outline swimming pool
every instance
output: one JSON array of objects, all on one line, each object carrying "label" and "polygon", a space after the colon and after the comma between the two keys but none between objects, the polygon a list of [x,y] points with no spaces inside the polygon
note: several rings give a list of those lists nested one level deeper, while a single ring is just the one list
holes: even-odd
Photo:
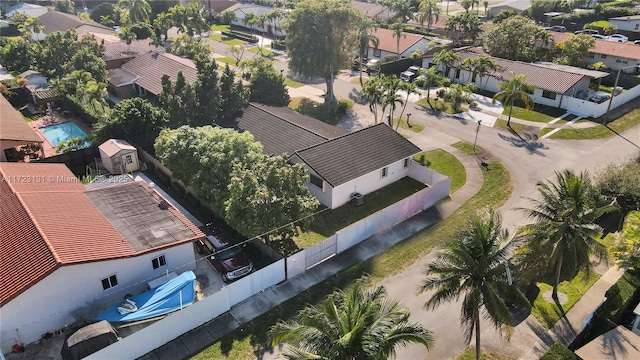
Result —
[{"label": "swimming pool", "polygon": [[54,147],[57,147],[59,143],[64,142],[72,138],[84,138],[86,135],[75,123],[71,122],[64,122],[58,124],[47,126],[39,129],[40,131]]}]

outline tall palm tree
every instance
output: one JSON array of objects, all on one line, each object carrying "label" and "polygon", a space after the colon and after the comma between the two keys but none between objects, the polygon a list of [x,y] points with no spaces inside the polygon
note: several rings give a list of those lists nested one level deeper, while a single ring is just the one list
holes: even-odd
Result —
[{"label": "tall palm tree", "polygon": [[449,102],[453,104],[453,109],[459,112],[462,111],[460,107],[463,102],[469,104],[473,102],[471,94],[475,89],[475,85],[471,84],[461,84],[455,83],[445,90],[443,97],[444,100]]},{"label": "tall palm tree", "polygon": [[481,80],[486,77],[485,84],[485,88],[490,74],[491,74],[502,69],[501,65],[496,62],[492,59],[486,56],[480,56],[476,58],[474,70],[474,75],[479,76]]},{"label": "tall palm tree", "polygon": [[474,215],[466,225],[456,232],[453,238],[436,260],[428,266],[426,273],[427,277],[419,286],[419,292],[436,291],[424,305],[426,309],[433,309],[446,302],[454,301],[463,296],[461,320],[467,343],[470,343],[473,334],[475,334],[476,359],[480,359],[480,321],[482,316],[489,321],[502,335],[510,336],[513,320],[504,300],[509,290],[514,291],[510,282],[510,273],[508,269],[508,260],[517,247],[516,242],[510,241],[508,232],[502,229],[502,217],[491,209],[484,217]]},{"label": "tall palm tree", "polygon": [[118,34],[118,37],[128,45],[128,50],[130,50],[130,47],[131,43],[137,39],[137,37],[136,33],[131,30],[130,28],[126,27],[122,28],[121,28]]},{"label": "tall palm tree", "polygon": [[392,30],[393,34],[392,34],[395,39],[396,37],[397,53],[396,51],[398,60],[400,57],[400,39],[401,37],[406,38],[406,34],[404,33],[404,29],[405,27],[403,23],[398,22],[390,25],[388,30]]},{"label": "tall palm tree", "polygon": [[389,122],[388,125],[393,129],[393,122],[394,118],[393,115],[396,109],[397,104],[404,105],[404,101],[401,95],[398,94],[398,90],[400,90],[402,81],[398,78],[394,76],[385,79],[382,85],[384,90],[381,100],[383,113],[385,112],[387,107],[389,107],[389,111],[388,118]]},{"label": "tall palm tree", "polygon": [[149,17],[152,12],[152,10],[149,4],[146,0],[120,0],[118,3],[118,7],[128,10],[128,19],[131,24],[135,24],[141,22],[149,22]]},{"label": "tall palm tree", "polygon": [[418,93],[416,85],[414,83],[406,82],[401,82],[400,86],[400,90],[404,91],[406,94],[401,112],[399,116],[399,120],[396,126],[396,131],[397,131],[401,121],[402,121],[402,117],[406,109],[407,103],[408,105],[410,95]]},{"label": "tall palm tree", "polygon": [[424,26],[424,22],[427,21],[427,31],[429,32],[431,28],[432,23],[438,21],[441,10],[436,0],[424,0],[420,3],[419,7],[416,20],[420,23],[422,29]]},{"label": "tall palm tree", "polygon": [[429,349],[433,341],[432,333],[419,324],[408,322],[409,312],[401,308],[397,302],[387,299],[385,289],[381,286],[365,289],[361,279],[348,291],[337,290],[318,306],[309,305],[292,320],[288,322],[280,321],[270,329],[273,345],[287,343],[285,357],[292,359],[325,359],[329,360],[352,359],[385,359],[395,356],[396,347],[414,344],[422,344]]},{"label": "tall palm tree", "polygon": [[202,4],[193,2],[186,8],[187,22],[187,26],[189,29],[190,35],[199,34],[206,31],[209,27],[206,18],[206,10]]},{"label": "tall palm tree", "polygon": [[467,12],[468,13],[470,8],[473,6],[474,0],[462,0],[460,3],[463,8],[464,8],[465,12]]},{"label": "tall palm tree", "polygon": [[438,53],[433,56],[433,62],[439,65],[444,65],[444,75],[448,78],[450,73],[450,69],[454,66],[455,63],[461,59],[461,53],[450,50],[442,50]]},{"label": "tall palm tree", "polygon": [[358,24],[356,31],[356,36],[358,40],[358,51],[360,64],[359,69],[359,74],[360,84],[363,85],[362,76],[365,55],[367,54],[369,48],[370,48],[372,44],[374,48],[377,49],[379,44],[379,40],[377,36],[373,34],[373,33],[377,27],[377,23],[365,16],[362,16]]},{"label": "tall palm tree", "polygon": [[552,295],[553,299],[557,301],[557,291],[563,269],[575,274],[579,271],[584,271],[588,274],[593,270],[592,255],[600,261],[607,262],[607,250],[605,246],[599,243],[596,239],[600,237],[602,229],[596,222],[600,216],[616,209],[615,203],[605,204],[597,195],[588,173],[584,172],[577,174],[570,170],[566,170],[562,172],[556,172],[556,182],[538,182],[536,186],[541,198],[537,199],[528,198],[534,205],[533,209],[521,208],[528,216],[536,221],[528,226],[528,239],[530,246],[543,252],[544,256],[538,257],[537,262],[541,259],[546,262],[547,268],[555,272],[555,278]]},{"label": "tall palm tree", "polygon": [[248,12],[250,13],[245,13],[244,17],[243,17],[242,21],[245,27],[251,26],[252,35],[254,31],[254,27],[252,26],[256,25],[257,19],[256,21],[257,17],[253,12]]},{"label": "tall palm tree", "polygon": [[374,123],[377,124],[378,118],[378,105],[380,105],[382,100],[383,90],[380,77],[374,77],[368,79],[364,84],[362,88],[363,95],[366,97],[370,110],[374,115]]},{"label": "tall palm tree", "polygon": [[82,89],[82,99],[92,105],[93,109],[97,112],[95,104],[98,103],[103,111],[104,112],[106,104],[106,99],[108,96],[106,89],[106,84],[98,82],[92,80],[84,84],[79,87],[79,89]]},{"label": "tall palm tree", "polygon": [[514,102],[518,100],[523,102],[527,110],[531,109],[534,103],[529,94],[534,92],[534,87],[525,83],[526,76],[521,74],[516,75],[514,72],[510,72],[511,79],[508,81],[503,81],[498,84],[499,88],[502,90],[493,96],[492,103],[495,103],[496,99],[506,106],[508,104],[510,107],[507,125],[509,128]]},{"label": "tall palm tree", "polygon": [[425,70],[421,69],[419,74],[424,77],[425,86],[427,89],[427,101],[432,108],[433,108],[430,102],[430,88],[434,85],[438,85],[444,79],[438,72],[438,66],[433,66]]}]

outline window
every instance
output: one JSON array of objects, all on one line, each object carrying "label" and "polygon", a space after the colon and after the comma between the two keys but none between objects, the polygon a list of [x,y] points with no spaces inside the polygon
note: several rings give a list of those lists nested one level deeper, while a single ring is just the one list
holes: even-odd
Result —
[{"label": "window", "polygon": [[628,64],[628,61],[627,60],[623,60],[622,63],[624,64]]},{"label": "window", "polygon": [[403,167],[406,168],[407,168],[409,164],[409,160],[407,157],[405,160],[404,158]]},{"label": "window", "polygon": [[607,57],[607,55],[601,55],[602,60],[603,59],[606,59]]},{"label": "window", "polygon": [[132,164],[133,162],[132,155],[130,154],[126,155],[125,158],[126,164]]},{"label": "window", "polygon": [[640,24],[636,23],[638,24],[635,24],[635,29],[633,30],[640,30]]},{"label": "window", "polygon": [[456,69],[455,74],[455,78],[457,79],[461,78],[460,77],[461,70],[460,69]]},{"label": "window", "polygon": [[556,95],[557,95],[555,92],[549,91],[544,90],[542,94],[542,97],[554,100],[556,99]]},{"label": "window", "polygon": [[381,178],[383,178],[387,177],[388,173],[388,167],[385,167],[381,169]]},{"label": "window", "polygon": [[323,180],[317,176],[310,174],[309,177],[309,182],[314,185],[320,188],[321,190],[323,187]]},{"label": "window", "polygon": [[103,288],[103,290],[106,290],[112,287],[118,286],[117,285],[118,283],[116,275],[115,274],[101,280]]},{"label": "window", "polygon": [[166,260],[165,255],[162,255],[158,257],[152,259],[152,263],[153,269],[157,269],[161,267],[166,266]]},{"label": "window", "polygon": [[475,73],[473,73],[471,82],[474,83],[475,83],[477,78],[477,74]]},{"label": "window", "polygon": [[592,59],[596,58],[595,57],[595,54],[593,53],[588,53],[588,57]]},{"label": "window", "polygon": [[381,56],[381,50],[379,49],[374,49],[373,52],[373,56],[376,57],[380,58]]}]

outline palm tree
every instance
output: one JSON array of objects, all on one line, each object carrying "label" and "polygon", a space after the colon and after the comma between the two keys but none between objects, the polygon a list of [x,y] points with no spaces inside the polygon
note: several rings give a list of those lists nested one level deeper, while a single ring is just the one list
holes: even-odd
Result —
[{"label": "palm tree", "polygon": [[508,81],[503,81],[498,84],[499,88],[502,90],[494,95],[492,101],[495,105],[496,100],[500,101],[504,105],[509,104],[510,108],[507,125],[510,128],[510,121],[514,102],[518,100],[523,102],[527,110],[533,107],[534,103],[529,94],[534,92],[534,87],[525,83],[526,76],[521,74],[517,75],[513,72],[510,72],[511,79]]},{"label": "palm tree", "polygon": [[396,132],[398,128],[402,119],[404,112],[409,101],[409,96],[412,94],[417,94],[417,88],[415,84],[414,83],[406,82],[402,82],[400,85],[400,90],[406,92],[406,97],[405,97],[403,105],[402,110],[399,116],[399,120],[396,126]]},{"label": "palm tree", "polygon": [[460,53],[454,51],[448,50],[442,50],[438,53],[433,56],[433,62],[439,65],[444,65],[444,71],[445,77],[449,78],[450,70],[454,64],[461,59]]},{"label": "palm tree", "polygon": [[419,324],[408,322],[409,312],[400,308],[397,302],[387,299],[384,287],[380,286],[367,289],[363,288],[363,280],[359,280],[349,291],[337,290],[318,306],[309,305],[292,320],[288,322],[280,321],[270,329],[273,346],[284,342],[288,344],[285,354],[287,358],[298,359],[385,359],[395,356],[395,351],[398,346],[405,346],[415,343],[424,345],[429,349],[433,341],[432,333]]},{"label": "palm tree", "polygon": [[398,60],[400,57],[400,39],[401,37],[406,38],[406,34],[404,32],[404,24],[402,23],[394,23],[389,26],[389,30],[392,30],[393,33],[393,37],[396,38],[397,52],[396,51]]},{"label": "palm tree", "polygon": [[475,87],[473,84],[453,84],[444,92],[443,99],[453,104],[453,108],[458,112],[462,111],[460,107],[463,102],[469,104],[473,102],[471,94]]},{"label": "palm tree", "polygon": [[496,62],[492,59],[486,56],[480,56],[476,58],[474,70],[474,76],[476,75],[482,78],[486,77],[485,86],[486,88],[486,83],[489,79],[489,75],[502,69],[501,65]]},{"label": "palm tree", "polygon": [[40,23],[37,18],[28,17],[18,25],[18,29],[22,32],[22,36],[27,39],[30,39],[33,34],[39,35],[43,30],[44,28]]},{"label": "palm tree", "polygon": [[[518,291],[512,288],[508,266],[508,260],[517,247],[516,243],[509,240],[509,233],[502,229],[502,217],[491,209],[484,217],[474,215],[465,226],[461,227],[436,260],[428,266],[426,273],[427,277],[419,286],[420,292],[436,290],[424,306],[428,309],[433,309],[446,302],[455,301],[463,296],[461,322],[468,345],[475,332],[476,359],[480,359],[480,321],[483,316],[503,335],[510,336],[513,320],[504,300],[507,295],[512,295]],[[514,292],[508,294],[509,289]]]},{"label": "palm tree", "polygon": [[378,105],[380,105],[382,100],[383,90],[380,77],[374,77],[368,79],[364,84],[362,88],[363,95],[366,97],[370,110],[374,115],[374,123],[377,124],[378,118]]},{"label": "palm tree", "polygon": [[424,22],[427,21],[427,32],[429,32],[435,17],[435,22],[439,21],[439,16],[441,10],[436,0],[423,0],[419,6],[418,15],[416,20],[420,23],[422,29],[424,26]]},{"label": "palm tree", "polygon": [[189,31],[191,36],[195,34],[200,34],[210,28],[206,20],[206,11],[203,5],[199,3],[192,2],[186,9],[186,20]]},{"label": "palm tree", "polygon": [[432,108],[433,107],[430,102],[430,88],[434,85],[439,84],[444,78],[438,73],[438,69],[435,65],[426,70],[420,69],[420,75],[424,77],[425,86],[427,89],[427,101]]},{"label": "palm tree", "polygon": [[128,9],[128,19],[131,24],[135,24],[141,22],[149,22],[149,15],[153,12],[149,4],[146,0],[120,0],[118,3],[118,7],[125,9]]},{"label": "palm tree", "polygon": [[588,274],[594,269],[590,258],[594,256],[600,261],[607,262],[607,250],[605,246],[599,243],[596,239],[600,237],[602,229],[596,222],[602,215],[616,209],[615,203],[605,204],[598,197],[587,172],[577,174],[570,170],[566,170],[562,172],[556,172],[556,182],[539,182],[535,185],[542,199],[529,199],[534,205],[533,209],[521,208],[528,216],[536,221],[527,227],[530,246],[542,250],[544,255],[537,260],[544,259],[546,267],[555,271],[555,278],[552,295],[553,299],[557,301],[557,292],[562,272],[567,266],[572,275],[580,271],[584,271]]},{"label": "palm tree", "polygon": [[469,12],[469,10],[473,5],[474,0],[462,0],[460,3],[463,8],[464,8],[467,13]]},{"label": "palm tree", "polygon": [[268,13],[260,16],[256,18],[256,23],[261,26],[262,30],[262,35],[259,48],[260,52],[260,55],[263,55],[262,48],[263,50],[263,43],[265,35],[266,30],[265,27],[265,23],[270,20],[269,19],[269,15]]},{"label": "palm tree", "polygon": [[118,37],[128,45],[128,50],[130,50],[130,47],[131,43],[137,39],[137,35],[129,28],[125,27],[121,28],[119,34],[118,32]]},{"label": "palm tree", "polygon": [[394,119],[393,114],[396,108],[397,104],[404,105],[404,101],[401,95],[398,94],[398,90],[400,90],[402,81],[398,78],[393,76],[384,81],[382,85],[384,87],[384,91],[381,99],[383,114],[388,106],[390,110],[388,115],[389,125],[393,129],[393,121]]},{"label": "palm tree", "polygon": [[168,41],[168,33],[169,29],[173,26],[174,22],[171,14],[163,12],[163,13],[158,14],[158,16],[154,19],[153,23],[154,31],[159,34],[162,34],[164,38],[164,41]]},{"label": "palm tree", "polygon": [[360,84],[363,85],[362,76],[362,70],[364,66],[364,59],[367,52],[370,46],[373,45],[374,48],[377,49],[379,44],[379,40],[377,36],[372,33],[377,27],[377,23],[365,16],[362,16],[359,23],[356,31],[356,35],[358,40],[358,51],[360,64],[359,68],[359,74]]},{"label": "palm tree", "polygon": [[101,107],[104,113],[106,103],[106,99],[108,96],[106,89],[106,84],[97,82],[92,80],[84,84],[79,87],[83,91],[82,99],[91,104],[94,110],[97,114],[97,110],[95,106],[96,101]]},{"label": "palm tree", "polygon": [[243,17],[242,21],[245,27],[251,26],[251,29],[253,35],[254,30],[253,25],[257,23],[256,16],[253,12],[248,12],[250,13],[245,13],[244,17]]}]

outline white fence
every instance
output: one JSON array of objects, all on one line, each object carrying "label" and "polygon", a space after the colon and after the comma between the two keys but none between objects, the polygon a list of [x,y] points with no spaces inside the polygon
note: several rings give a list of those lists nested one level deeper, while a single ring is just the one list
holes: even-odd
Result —
[{"label": "white fence", "polygon": [[142,356],[187,332],[209,321],[230,310],[232,306],[280,282],[284,281],[285,277],[284,266],[284,258],[239,280],[223,288],[219,291],[179,311],[174,312],[165,318],[154,323],[93,354],[86,358],[91,360],[104,359],[134,359]]},{"label": "white fence", "polygon": [[[571,97],[564,97],[561,106],[564,109],[585,117],[592,117],[596,118],[602,116],[608,111],[609,100],[599,104],[594,102],[579,99]],[[616,96],[614,96],[611,105],[611,109],[614,109],[640,96],[640,85],[623,92]]]},{"label": "white fence", "polygon": [[291,278],[302,273],[310,267],[330,257],[340,253],[356,245],[369,237],[384,231],[420,212],[434,205],[439,201],[449,195],[451,179],[444,175],[428,169],[416,163],[412,162],[410,166],[410,176],[418,181],[432,185],[349,226],[336,232],[336,234],[309,248],[287,257],[287,277]]}]

